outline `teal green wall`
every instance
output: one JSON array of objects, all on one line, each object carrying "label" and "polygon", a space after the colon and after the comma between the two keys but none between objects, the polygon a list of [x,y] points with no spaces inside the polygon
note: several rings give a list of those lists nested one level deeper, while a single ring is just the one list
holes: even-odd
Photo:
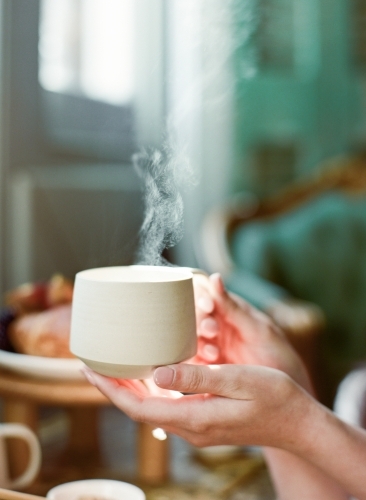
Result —
[{"label": "teal green wall", "polygon": [[[233,191],[248,189],[264,194],[274,190],[289,180],[304,175],[314,168],[323,160],[331,156],[352,152],[361,148],[366,137],[366,114],[363,108],[362,91],[364,80],[362,69],[354,63],[353,53],[354,21],[352,11],[357,0],[232,0],[233,21],[236,44],[234,63],[236,79],[235,92],[235,165],[233,180]],[[269,173],[258,177],[257,152],[267,145],[272,149],[286,152],[272,165],[271,152],[266,157],[269,162]],[[290,151],[295,151],[294,161]]]}]

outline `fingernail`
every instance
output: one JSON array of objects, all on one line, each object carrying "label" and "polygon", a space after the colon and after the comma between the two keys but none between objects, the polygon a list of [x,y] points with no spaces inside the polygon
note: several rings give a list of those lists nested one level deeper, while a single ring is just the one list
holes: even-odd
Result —
[{"label": "fingernail", "polygon": [[225,290],[225,286],[223,282],[222,277],[220,273],[215,273],[210,276],[211,283],[212,282],[213,282],[217,290],[221,293]]},{"label": "fingernail", "polygon": [[86,368],[82,368],[81,371],[85,377],[91,385],[96,386],[96,382],[95,378],[91,372],[87,369]]},{"label": "fingernail", "polygon": [[206,344],[203,348],[203,354],[207,361],[214,361],[218,358],[219,354],[219,349],[215,346],[211,344]]},{"label": "fingernail", "polygon": [[171,386],[174,380],[175,375],[175,371],[173,368],[166,366],[162,367],[158,367],[154,372],[154,380],[156,384],[156,385],[160,386],[167,387]]},{"label": "fingernail", "polygon": [[200,297],[197,302],[197,306],[203,311],[207,313],[213,312],[212,311],[214,307],[214,304],[212,299],[208,297]]},{"label": "fingernail", "polygon": [[208,338],[212,338],[216,337],[219,331],[219,326],[216,320],[212,318],[205,318],[201,323],[200,328],[204,337]]}]

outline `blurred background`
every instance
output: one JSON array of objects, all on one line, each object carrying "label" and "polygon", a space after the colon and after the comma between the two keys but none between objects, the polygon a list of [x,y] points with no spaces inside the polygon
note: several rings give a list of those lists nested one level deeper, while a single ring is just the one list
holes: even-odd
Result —
[{"label": "blurred background", "polygon": [[176,264],[197,265],[197,236],[203,215],[213,206],[235,193],[245,190],[264,196],[317,168],[321,159],[362,150],[366,131],[364,5],[362,1],[294,0],[199,1],[157,0],[3,0],[1,4],[1,226],[1,287],[3,291],[26,281],[47,279],[52,272],[61,272],[72,278],[77,270],[93,266],[129,263],[133,261],[143,209],[141,184],[131,164],[131,155],[142,147],[160,147],[168,122],[173,124],[176,140],[185,151],[197,176],[196,188],[185,190],[185,237],[169,256]]},{"label": "blurred background", "polygon": [[[131,157],[138,151],[170,151],[174,174],[184,201],[184,235],[180,242],[163,254],[172,264],[201,267],[210,272],[221,271],[229,287],[268,312],[274,303],[293,297],[313,303],[321,308],[341,358],[349,350],[350,360],[366,353],[364,338],[366,319],[363,306],[366,290],[366,212],[362,197],[366,132],[366,5],[358,0],[1,0],[0,85],[0,292],[11,289],[23,283],[48,280],[53,273],[61,273],[72,280],[77,271],[91,267],[135,263],[145,205],[144,179],[138,176]],[[325,181],[316,181],[328,163],[337,163]],[[343,190],[351,178],[357,197],[344,197]],[[266,199],[285,196],[276,209],[266,207]],[[322,191],[329,194],[313,205],[308,201]],[[274,314],[283,327],[291,320]]]},{"label": "blurred background", "polygon": [[[194,262],[192,239],[196,224],[211,198],[216,200],[223,190],[222,179],[229,184],[232,170],[231,118],[233,74],[220,52],[227,50],[225,15],[231,10],[218,4],[216,10],[201,2],[176,2],[140,0],[29,0],[6,1],[2,2],[1,89],[1,287],[3,291],[24,282],[47,279],[55,270],[72,278],[78,270],[94,266],[133,263],[143,210],[142,186],[132,166],[131,155],[142,147],[161,148],[168,121],[173,115],[177,134],[206,192],[199,188],[192,196],[186,219],[187,230],[186,243],[173,259],[188,265]],[[206,83],[204,65],[217,64],[214,51],[218,51],[220,68],[215,68],[212,81]],[[205,99],[215,102],[214,108],[204,109]]]}]

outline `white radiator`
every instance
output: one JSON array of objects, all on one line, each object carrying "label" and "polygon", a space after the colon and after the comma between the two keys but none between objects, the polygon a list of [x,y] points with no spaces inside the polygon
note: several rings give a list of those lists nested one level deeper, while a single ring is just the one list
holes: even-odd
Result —
[{"label": "white radiator", "polygon": [[138,232],[142,221],[143,203],[139,179],[130,165],[64,165],[48,167],[34,167],[11,178],[8,222],[6,258],[7,262],[6,285],[8,289],[21,283],[37,280],[47,280],[53,273],[60,272],[71,278],[81,269],[101,266],[129,264],[133,262],[137,244]]}]

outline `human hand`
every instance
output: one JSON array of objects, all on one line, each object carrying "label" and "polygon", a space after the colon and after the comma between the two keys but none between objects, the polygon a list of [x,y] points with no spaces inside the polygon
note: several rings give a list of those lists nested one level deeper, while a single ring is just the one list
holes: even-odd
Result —
[{"label": "human hand", "polygon": [[[142,383],[137,381],[116,381],[87,370],[86,377],[119,408],[133,419],[141,422],[145,422],[180,436],[196,446],[204,446],[225,444],[248,445],[263,445],[289,449],[297,436],[305,410],[312,400],[298,385],[282,372],[271,368],[255,366],[225,365],[203,366],[183,364],[161,367],[155,370],[154,379],[157,386],[171,396],[172,390],[191,394],[183,396],[178,392],[178,399],[152,394],[151,389],[143,389]],[[306,427],[302,426],[301,432],[306,432]]]},{"label": "human hand", "polygon": [[[218,323],[212,316],[215,308],[215,304],[212,295],[210,280],[206,274],[196,273],[193,276],[193,282],[195,302],[195,310],[197,334],[198,335],[197,342],[198,346],[196,355],[188,361],[189,363],[200,364],[207,364],[219,362],[220,356],[219,350],[216,342],[219,329]],[[213,342],[209,341],[214,338]]]},{"label": "human hand", "polygon": [[194,282],[195,286],[197,329],[199,337],[198,353],[193,361],[200,363],[220,363],[260,365],[278,369],[285,372],[310,392],[313,392],[310,380],[304,365],[298,355],[286,339],[279,327],[265,314],[257,310],[239,297],[226,291],[219,274],[214,274],[208,279],[203,276]]}]

